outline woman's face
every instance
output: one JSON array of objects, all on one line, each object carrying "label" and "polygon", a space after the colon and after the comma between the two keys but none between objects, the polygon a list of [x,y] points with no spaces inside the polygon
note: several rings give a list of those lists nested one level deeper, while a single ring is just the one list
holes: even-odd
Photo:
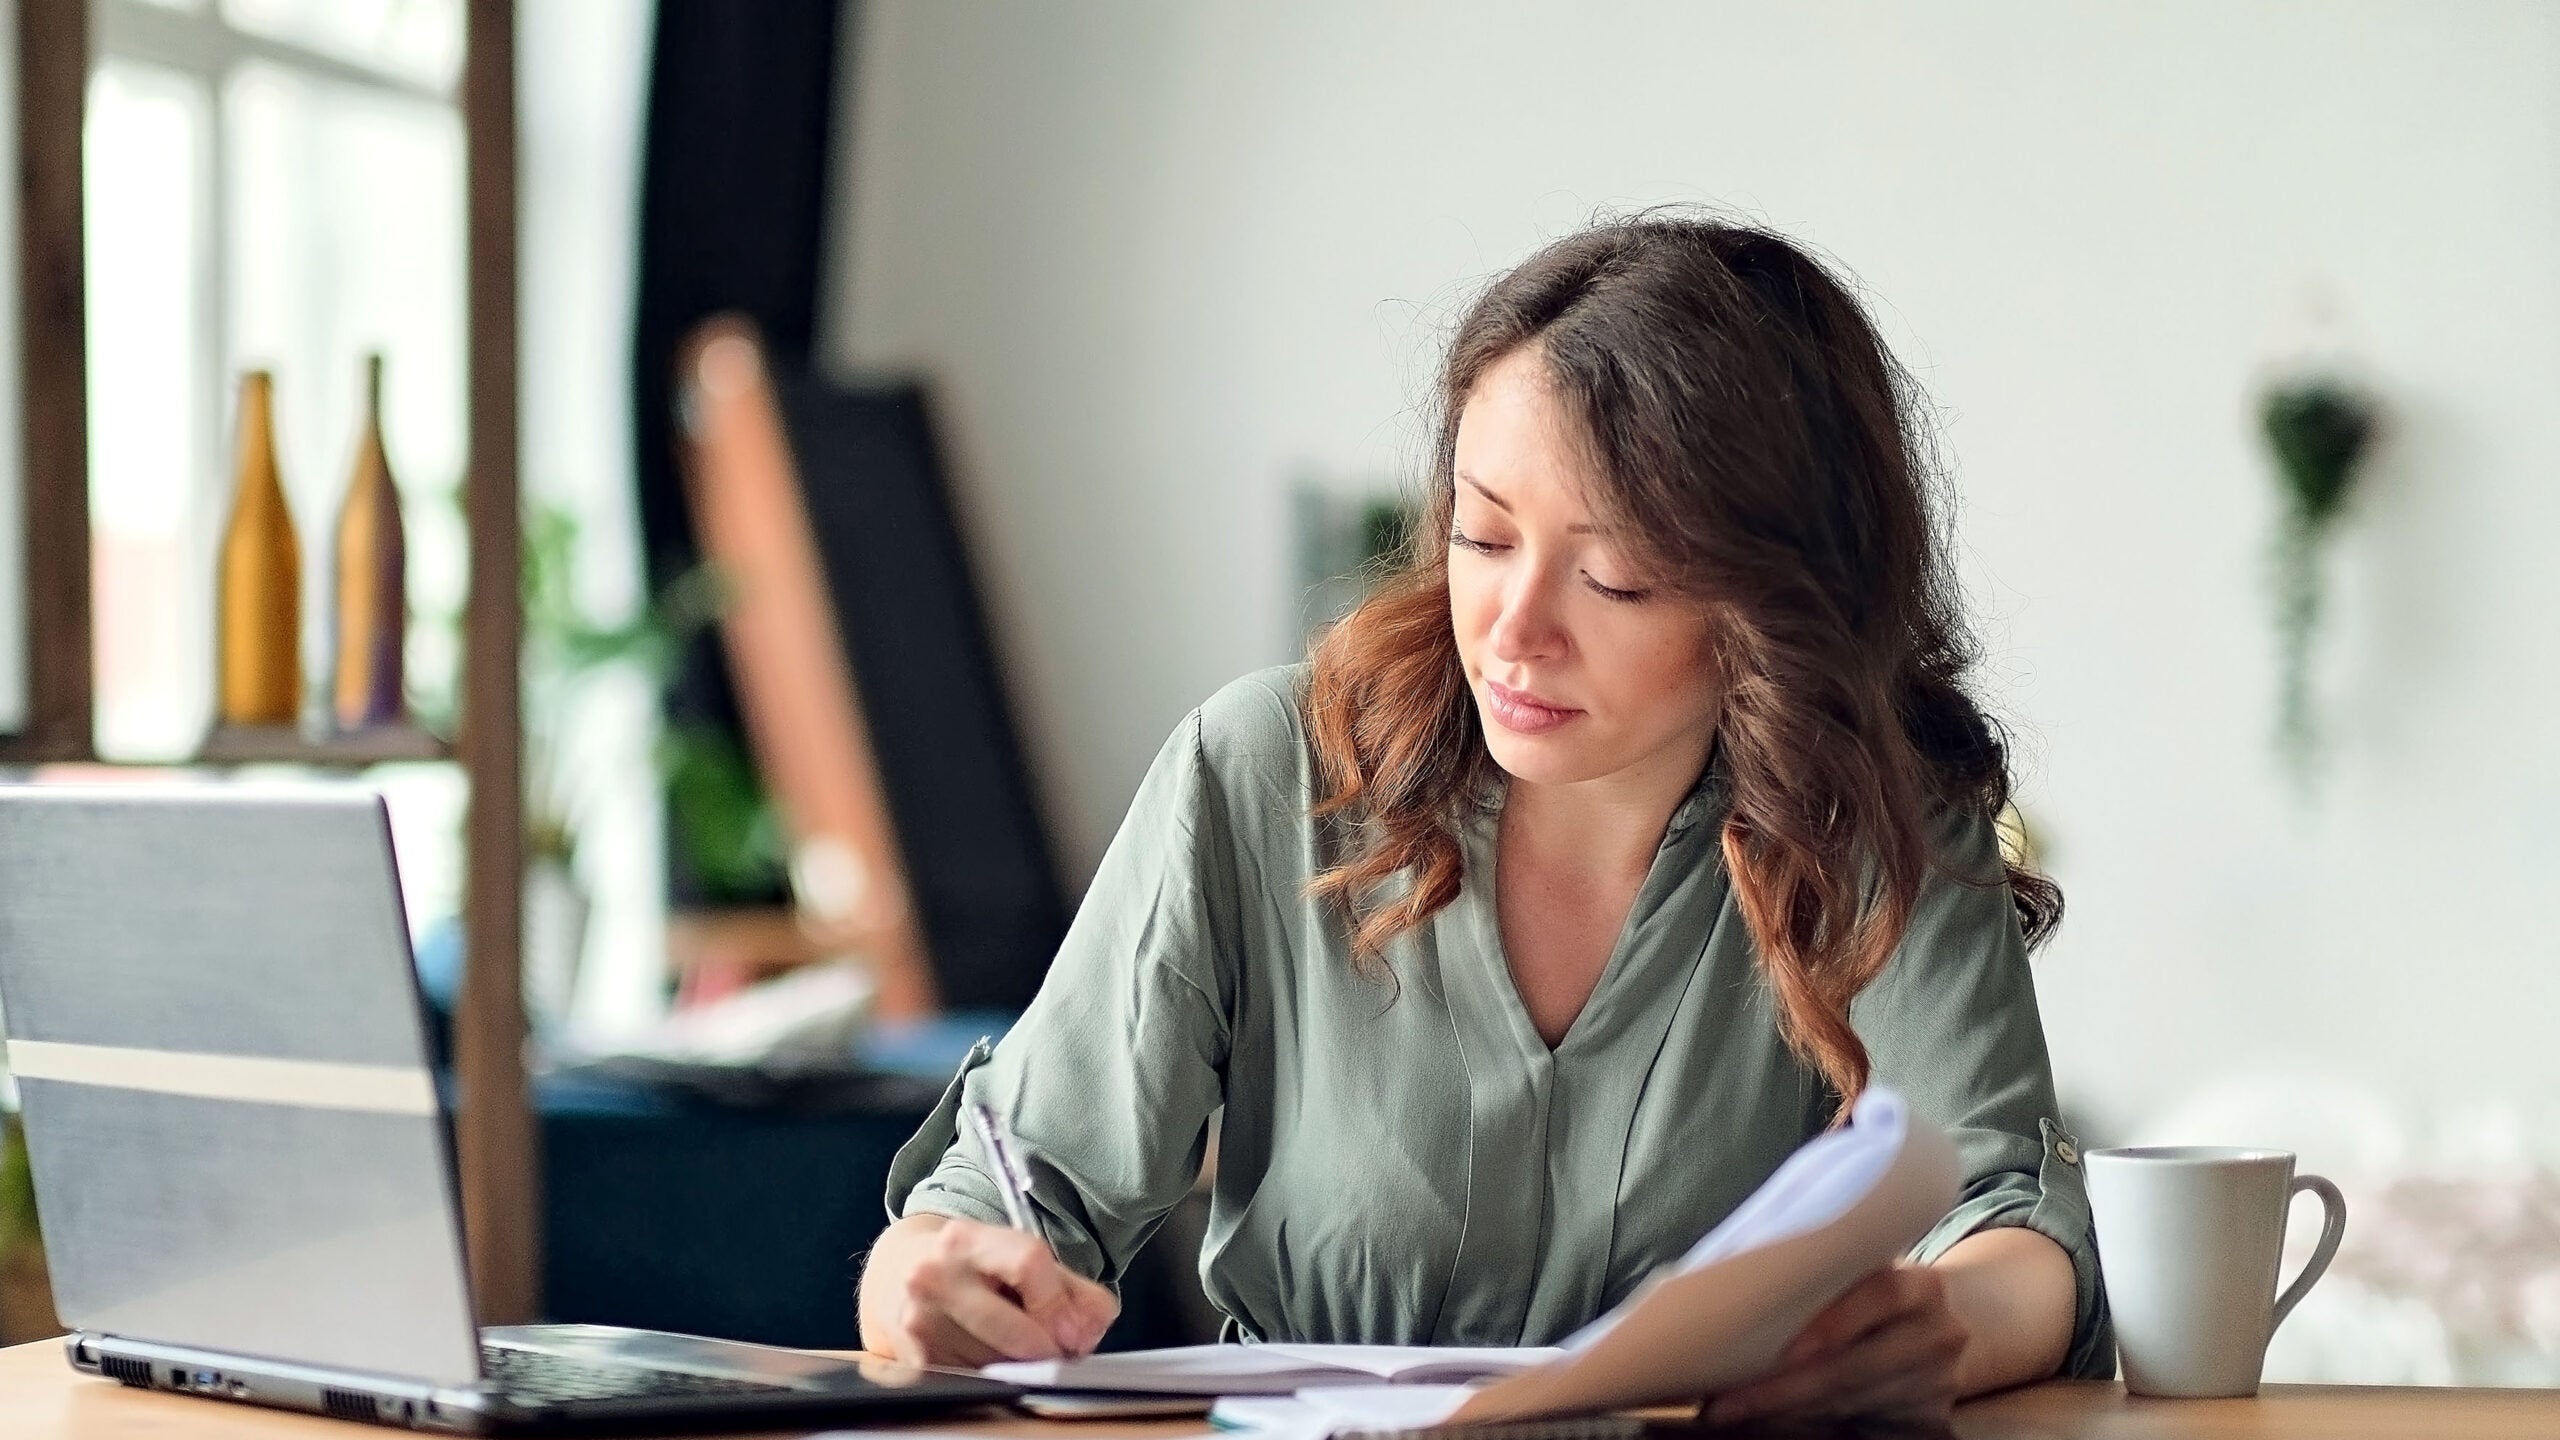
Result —
[{"label": "woman's face", "polygon": [[1456,644],[1493,759],[1515,780],[1542,785],[1609,780],[1685,787],[1702,765],[1721,704],[1709,659],[1708,621],[1694,600],[1643,590],[1623,544],[1601,530],[1584,499],[1600,481],[1578,440],[1578,422],[1554,396],[1539,348],[1527,345],[1487,367],[1465,403],[1455,442],[1455,509],[1447,569]]}]

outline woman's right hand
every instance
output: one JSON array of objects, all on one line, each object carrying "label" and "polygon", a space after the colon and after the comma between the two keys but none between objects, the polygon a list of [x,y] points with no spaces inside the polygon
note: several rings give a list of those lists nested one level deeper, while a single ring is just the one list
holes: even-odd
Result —
[{"label": "woman's right hand", "polygon": [[1047,1359],[1090,1353],[1120,1309],[1112,1291],[1065,1267],[1038,1237],[1013,1229],[931,1214],[916,1214],[891,1224],[873,1247],[859,1289],[860,1326],[865,1350],[903,1362],[975,1366],[1002,1359]]}]

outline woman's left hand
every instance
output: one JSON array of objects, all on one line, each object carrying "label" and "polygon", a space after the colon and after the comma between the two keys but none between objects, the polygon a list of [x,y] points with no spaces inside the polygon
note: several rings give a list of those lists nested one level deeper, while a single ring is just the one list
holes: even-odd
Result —
[{"label": "woman's left hand", "polygon": [[1932,1267],[1904,1262],[1879,1271],[1857,1284],[1815,1317],[1783,1353],[1773,1374],[1713,1399],[1701,1417],[1711,1425],[1772,1416],[1878,1415],[1944,1421],[1958,1396],[1958,1367],[1970,1336],[1948,1303],[1944,1279]]}]

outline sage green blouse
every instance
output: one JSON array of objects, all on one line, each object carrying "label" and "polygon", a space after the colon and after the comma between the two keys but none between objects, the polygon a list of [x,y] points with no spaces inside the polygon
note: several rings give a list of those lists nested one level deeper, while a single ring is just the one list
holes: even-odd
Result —
[{"label": "sage green blouse", "polygon": [[[1392,948],[1394,986],[1360,976],[1339,915],[1305,893],[1322,862],[1312,759],[1297,706],[1302,666],[1236,680],[1183,720],[1151,766],[1035,1001],[999,1045],[979,1047],[889,1173],[888,1210],[1006,1221],[986,1156],[955,1122],[963,1100],[992,1103],[1017,1132],[1041,1228],[1065,1264],[1110,1283],[1198,1177],[1214,1112],[1225,1107],[1201,1273],[1210,1299],[1251,1339],[1459,1345],[1547,1345],[1603,1312],[1720,1220],[1830,1117],[1836,1098],[1783,1044],[1716,841],[1727,785],[1714,763],[1674,814],[1597,988],[1552,1051],[1537,1034],[1509,977],[1493,901],[1493,812],[1469,829],[1459,898]],[[1950,1132],[1965,1167],[1961,1202],[1913,1251],[1923,1261],[1984,1228],[2023,1224],[2063,1246],[2077,1274],[2077,1318],[2065,1374],[2104,1377],[2114,1362],[2076,1145],[2061,1127],[2028,963],[1989,823],[1948,813],[1937,827],[1941,856],[1895,959],[1851,1007],[1876,1077]]]}]

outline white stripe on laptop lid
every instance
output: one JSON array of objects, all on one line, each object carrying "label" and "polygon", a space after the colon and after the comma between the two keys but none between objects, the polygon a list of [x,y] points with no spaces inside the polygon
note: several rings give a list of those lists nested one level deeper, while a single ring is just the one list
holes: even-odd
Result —
[{"label": "white stripe on laptop lid", "polygon": [[431,1116],[439,1111],[432,1078],[425,1068],[228,1055],[34,1040],[11,1040],[6,1044],[8,1067],[19,1079],[56,1081],[208,1099],[350,1111]]}]

